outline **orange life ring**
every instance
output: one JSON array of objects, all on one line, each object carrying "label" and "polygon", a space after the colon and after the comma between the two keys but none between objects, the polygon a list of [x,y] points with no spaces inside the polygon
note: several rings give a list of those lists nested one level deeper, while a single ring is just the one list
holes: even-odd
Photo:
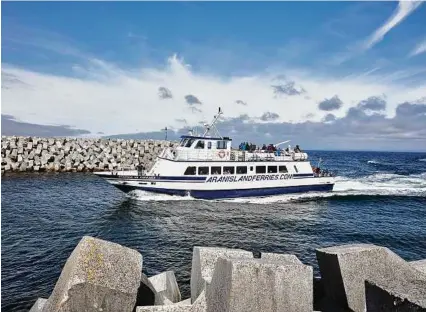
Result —
[{"label": "orange life ring", "polygon": [[225,157],[225,153],[222,149],[218,154],[220,158],[224,158]]}]

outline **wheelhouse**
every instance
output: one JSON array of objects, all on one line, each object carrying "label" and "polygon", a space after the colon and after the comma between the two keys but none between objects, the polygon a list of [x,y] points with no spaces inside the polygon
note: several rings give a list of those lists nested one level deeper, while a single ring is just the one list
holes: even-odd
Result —
[{"label": "wheelhouse", "polygon": [[179,144],[178,148],[181,150],[209,150],[213,151],[220,150],[226,150],[231,151],[231,144],[232,140],[228,137],[218,138],[220,137],[201,137],[195,136],[183,135]]}]

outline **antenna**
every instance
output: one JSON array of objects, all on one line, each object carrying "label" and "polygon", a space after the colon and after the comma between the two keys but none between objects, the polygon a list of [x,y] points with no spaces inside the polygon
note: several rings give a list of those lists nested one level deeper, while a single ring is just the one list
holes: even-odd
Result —
[{"label": "antenna", "polygon": [[160,130],[165,131],[165,139],[167,142],[167,137],[168,131],[167,133],[168,129],[167,126],[163,129]]},{"label": "antenna", "polygon": [[216,134],[221,138],[223,138],[222,137],[217,129],[215,125],[217,121],[219,118],[223,113],[221,109],[221,107],[219,107],[217,115],[214,115],[213,122],[212,120],[211,124],[205,124],[205,127],[206,129],[203,135],[204,138],[208,133],[209,133],[211,129],[214,129]]}]

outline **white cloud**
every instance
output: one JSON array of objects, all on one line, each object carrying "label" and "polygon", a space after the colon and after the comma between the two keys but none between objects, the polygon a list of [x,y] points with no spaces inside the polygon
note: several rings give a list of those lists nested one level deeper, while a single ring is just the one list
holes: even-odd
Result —
[{"label": "white cloud", "polygon": [[380,27],[364,42],[363,49],[366,50],[372,48],[376,44],[381,41],[388,32],[393,28],[399,24],[413,12],[417,8],[422,4],[422,1],[399,1],[398,6],[391,17]]},{"label": "white cloud", "polygon": [[[372,96],[387,94],[387,104],[385,113],[390,117],[394,115],[396,106],[405,101],[412,101],[425,96],[426,84],[418,87],[409,87],[392,81],[387,75],[380,76],[375,72],[367,76],[357,76],[344,79],[336,79],[316,73],[290,69],[284,73],[288,79],[306,90],[306,94],[300,95],[274,97],[272,85],[277,84],[274,78],[283,73],[271,70],[266,74],[262,74],[224,78],[213,74],[200,74],[193,71],[190,66],[175,57],[171,57],[164,68],[142,68],[136,71],[128,71],[99,60],[92,60],[89,66],[75,66],[80,78],[73,78],[30,71],[9,65],[3,65],[2,72],[12,78],[2,91],[2,113],[14,116],[25,122],[41,124],[65,124],[88,130],[95,134],[100,131],[106,134],[158,131],[165,126],[179,128],[183,126],[179,119],[185,119],[189,125],[197,125],[200,120],[210,120],[220,105],[224,111],[226,117],[236,117],[243,114],[259,118],[268,111],[279,116],[274,122],[284,122],[321,121],[327,113],[318,110],[318,103],[337,94],[343,103],[342,108],[335,112],[336,117],[344,117],[348,108],[356,106],[358,102]],[[189,94],[196,96],[202,104],[197,106],[202,112],[193,111],[184,98]],[[173,98],[163,99],[158,96],[158,87],[165,87],[171,91]],[[237,100],[244,101],[247,105],[236,105]]]},{"label": "white cloud", "polygon": [[426,52],[426,38],[425,40],[421,42],[413,49],[409,55],[410,56],[415,56]]}]

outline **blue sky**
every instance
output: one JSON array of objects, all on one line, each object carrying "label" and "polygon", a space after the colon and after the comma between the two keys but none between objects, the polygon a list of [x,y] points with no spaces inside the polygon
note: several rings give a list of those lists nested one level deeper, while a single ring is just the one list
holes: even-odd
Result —
[{"label": "blue sky", "polygon": [[[424,107],[426,99],[426,4],[410,2],[106,2],[2,2],[2,112],[8,122],[15,120],[31,125],[68,125],[95,135],[102,133],[110,135],[140,133],[144,136],[157,135],[158,130],[167,125],[178,132],[198,124],[199,120],[209,120],[219,105],[225,110],[224,128],[231,123],[232,133],[238,138],[254,127],[273,127],[273,132],[247,133],[261,140],[263,136],[279,140],[276,133],[293,124],[302,129],[298,138],[302,140],[310,133],[312,124],[327,133],[336,124],[346,125],[353,116],[360,129],[343,129],[332,142],[346,149],[347,138],[337,139],[341,135],[371,136],[379,130],[371,126],[370,135],[364,134],[365,127],[378,124],[390,130],[371,145],[386,150],[402,139],[404,148],[417,149],[426,131],[411,119],[407,123],[415,124],[413,128],[402,127],[398,107],[405,102],[415,106],[411,111],[416,122],[426,121]],[[365,108],[365,101],[381,102],[373,110]],[[242,120],[249,128],[232,128]],[[362,139],[358,149],[371,148]],[[170,96],[161,96],[160,87],[170,92]],[[191,103],[189,95],[198,100]]]}]

